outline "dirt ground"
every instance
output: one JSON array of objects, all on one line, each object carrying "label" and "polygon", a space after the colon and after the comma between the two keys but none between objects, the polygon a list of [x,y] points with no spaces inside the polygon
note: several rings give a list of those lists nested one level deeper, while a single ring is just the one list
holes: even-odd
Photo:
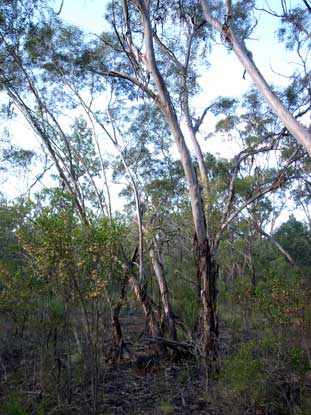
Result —
[{"label": "dirt ground", "polygon": [[159,358],[153,350],[153,344],[142,338],[137,341],[143,331],[142,316],[135,315],[130,318],[124,317],[122,322],[125,329],[124,334],[133,355],[130,362],[121,362],[112,364],[104,370],[102,383],[100,388],[101,414],[146,414],[150,415],[189,414],[217,414],[209,402],[206,389],[204,372],[200,363],[195,358],[179,359],[175,362],[173,358]]},{"label": "dirt ground", "polygon": [[[4,319],[0,320],[0,415],[132,415],[171,415],[175,414],[190,415],[202,414],[211,415],[238,414],[267,415],[288,413],[274,410],[273,403],[279,403],[275,400],[267,407],[248,407],[240,413],[238,408],[242,408],[238,397],[219,393],[217,382],[210,382],[211,388],[207,384],[207,372],[201,359],[190,355],[186,357],[170,353],[160,356],[155,349],[155,343],[144,334],[144,317],[136,310],[125,313],[121,319],[124,337],[130,352],[126,359],[113,361],[109,352],[109,331],[106,326],[107,338],[99,351],[98,362],[94,373],[93,357],[88,354],[86,345],[83,345],[83,360],[77,350],[74,338],[69,339],[65,334],[59,335],[57,345],[53,344],[53,336],[40,335],[34,336],[35,331],[27,330],[23,338],[15,331],[15,327]],[[306,385],[297,384],[297,379],[291,378],[291,383],[284,376],[275,383],[283,394],[289,393],[298,399],[300,390],[306,390]],[[221,323],[220,358],[231,353],[234,339]],[[250,338],[256,339],[257,333],[248,331],[240,334],[242,343]],[[298,412],[306,415],[310,412]],[[278,374],[282,376],[282,369]]]},{"label": "dirt ground", "polygon": [[[57,363],[65,360],[66,352],[52,357],[50,362],[43,367],[39,353],[32,350],[30,345],[21,347],[20,341],[13,342],[12,326],[2,326],[2,336],[0,368],[1,383],[0,388],[0,415],[47,415],[94,414],[98,415],[131,414],[165,415],[174,414],[218,414],[206,389],[204,368],[196,358],[175,359],[171,357],[159,357],[154,350],[154,344],[142,335],[144,328],[144,319],[138,312],[122,317],[121,322],[124,329],[124,336],[131,353],[129,359],[113,362],[103,356],[98,372],[95,392],[94,385],[88,375],[78,379],[66,369],[66,365]],[[95,413],[93,405],[95,393],[97,403]],[[11,402],[8,406],[5,402]]]}]

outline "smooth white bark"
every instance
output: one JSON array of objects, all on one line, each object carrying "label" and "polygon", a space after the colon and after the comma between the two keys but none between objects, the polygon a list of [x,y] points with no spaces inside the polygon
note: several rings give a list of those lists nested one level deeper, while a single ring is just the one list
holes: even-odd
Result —
[{"label": "smooth white bark", "polygon": [[311,136],[307,129],[299,123],[295,117],[291,114],[274,93],[255,64],[250,53],[245,46],[243,42],[239,40],[230,27],[230,19],[227,20],[227,24],[222,24],[212,16],[207,0],[201,0],[201,3],[206,21],[222,34],[224,38],[230,45],[236,55],[255,84],[265,100],[270,107],[283,123],[288,130],[298,142],[300,144],[305,148],[311,157]]}]

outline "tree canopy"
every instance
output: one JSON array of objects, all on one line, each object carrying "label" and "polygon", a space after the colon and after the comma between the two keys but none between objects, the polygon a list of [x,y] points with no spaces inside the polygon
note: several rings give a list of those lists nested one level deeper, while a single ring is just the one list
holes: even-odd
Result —
[{"label": "tree canopy", "polygon": [[[14,175],[28,185],[15,200],[9,201],[4,189],[0,205],[0,308],[15,325],[22,339],[35,333],[43,365],[49,366],[62,347],[76,351],[63,367],[62,357],[57,357],[59,387],[63,374],[70,377],[75,370],[90,376],[92,413],[100,413],[97,391],[103,355],[109,362],[133,358],[132,344],[124,333],[132,329],[130,316],[138,310],[144,322],[143,334],[158,355],[169,355],[178,360],[182,355],[196,355],[204,367],[208,386],[224,359],[223,371],[218,380],[220,388],[223,381],[243,397],[238,410],[260,412],[272,395],[257,379],[271,382],[271,350],[278,353],[296,377],[300,371],[286,361],[287,327],[290,333],[300,333],[301,368],[306,357],[310,363],[308,297],[310,290],[310,169],[311,139],[309,121],[311,110],[310,90],[310,1],[290,2],[179,0],[142,0],[105,2],[98,14],[103,16],[102,32],[88,33],[81,27],[63,19],[65,0],[60,5],[39,0],[15,0],[1,2],[0,30],[1,164],[4,180]],[[289,51],[296,64],[273,76],[287,81],[271,85],[255,50],[249,51],[249,45],[265,28],[267,18],[272,19],[279,50]],[[219,47],[242,64],[240,80],[226,67],[226,76],[232,84],[241,82],[241,94],[235,97],[223,88],[222,96],[209,98],[214,81],[208,76],[216,62]],[[262,340],[246,343],[230,357],[225,357],[222,333],[229,329],[235,342],[234,320]],[[300,403],[291,390],[289,398],[282,388],[283,398],[279,413]],[[282,337],[268,347],[273,329]],[[281,367],[275,371],[283,379]],[[217,151],[212,151],[212,143],[216,143]]]}]

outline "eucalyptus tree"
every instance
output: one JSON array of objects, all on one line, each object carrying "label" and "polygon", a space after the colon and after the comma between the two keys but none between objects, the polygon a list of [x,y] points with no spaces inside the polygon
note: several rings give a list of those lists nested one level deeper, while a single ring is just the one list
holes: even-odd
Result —
[{"label": "eucalyptus tree", "polygon": [[[2,63],[0,72],[1,90],[7,94],[9,107],[13,104],[25,118],[33,131],[41,140],[43,147],[48,154],[56,169],[62,187],[69,192],[72,198],[81,218],[85,223],[89,222],[85,201],[86,184],[85,177],[88,175],[92,193],[98,193],[93,178],[99,172],[99,159],[95,153],[94,144],[90,142],[91,131],[82,120],[78,121],[70,128],[63,112],[75,109],[77,103],[70,90],[64,88],[57,81],[52,71],[48,71],[51,55],[55,66],[60,59],[63,64],[62,69],[71,70],[67,59],[67,67],[64,63],[66,55],[77,53],[82,41],[82,32],[69,26],[61,27],[54,12],[47,7],[45,3],[40,1],[15,1],[11,2],[3,2],[0,25],[0,46]],[[49,54],[44,47],[57,31],[58,37],[58,44],[50,45]],[[100,208],[103,209],[103,201]],[[104,195],[100,197],[101,201]]]},{"label": "eucalyptus tree", "polygon": [[[108,116],[112,127],[110,133],[96,115],[96,119],[100,124],[117,150],[119,158],[118,172],[122,171],[126,178],[131,192],[133,194],[135,203],[135,214],[137,221],[137,225],[138,241],[134,256],[131,261],[132,265],[138,255],[139,259],[139,277],[137,281],[134,273],[130,276],[129,281],[139,301],[142,304],[148,328],[153,337],[161,337],[162,333],[159,322],[156,316],[154,308],[150,299],[147,293],[147,287],[144,248],[144,230],[143,218],[144,212],[143,208],[140,188],[137,174],[138,166],[142,163],[148,165],[148,155],[149,151],[145,142],[146,138],[150,138],[147,133],[138,134],[134,122],[128,130],[126,140],[122,132],[120,121],[117,126],[111,106],[108,106]],[[155,271],[161,293],[166,287],[166,283],[162,273],[159,272],[157,256],[153,250],[153,262]],[[170,303],[168,300],[168,290],[166,289],[162,297],[166,318],[171,322]],[[138,137],[137,147],[133,148],[130,144],[130,139],[132,138],[131,129],[135,130],[134,139]],[[136,109],[132,108],[132,117]],[[175,331],[172,333],[175,338]],[[131,121],[127,120],[128,124]],[[116,315],[119,310],[116,310]],[[120,117],[120,110],[118,114]]]},{"label": "eucalyptus tree", "polygon": [[[64,44],[73,54],[73,59],[68,60],[63,53],[49,55],[44,67],[52,77],[62,75],[62,79],[87,111],[118,147],[116,120],[109,115],[107,120],[82,99],[80,85],[89,85],[101,94],[103,87],[100,78],[109,81],[114,94],[119,98],[144,99],[145,106],[158,108],[163,115],[177,148],[187,183],[195,233],[194,241],[197,263],[201,307],[200,318],[200,328],[202,351],[206,357],[213,355],[216,348],[218,329],[216,310],[216,283],[217,267],[216,258],[219,243],[227,226],[250,204],[267,193],[275,190],[284,183],[288,166],[295,160],[299,149],[295,149],[284,162],[282,169],[267,182],[259,183],[252,192],[242,199],[237,198],[236,185],[243,164],[256,155],[273,150],[275,144],[272,139],[265,145],[260,140],[237,155],[233,162],[223,195],[217,202],[221,207],[218,227],[212,229],[209,216],[211,180],[198,139],[198,133],[208,111],[213,109],[216,114],[228,108],[233,110],[234,103],[225,101],[209,106],[200,114],[196,113],[192,107],[192,99],[198,91],[198,85],[196,81],[199,71],[197,64],[200,58],[205,52],[201,40],[209,36],[208,29],[198,14],[197,4],[187,2],[177,3],[147,2],[138,0],[134,2],[124,1],[112,4],[107,17],[112,26],[112,31],[101,34],[97,39],[74,51],[75,41],[80,38],[76,31],[67,29],[66,35],[69,42]],[[142,222],[140,217],[140,287],[135,285],[137,294],[143,299],[141,290],[144,277],[143,263]],[[136,204],[139,199],[133,176],[126,166],[125,154],[121,150],[120,155],[136,195]],[[188,136],[193,144],[199,168],[199,181],[195,169],[196,163],[191,156],[186,140]],[[113,124],[110,130],[104,124],[108,119]],[[56,24],[56,32],[62,34],[64,29]],[[246,31],[250,22],[245,20],[243,27]],[[54,41],[56,52],[59,43]],[[136,213],[140,215],[139,205]],[[177,13],[173,6],[178,6]],[[50,36],[45,36],[46,43]],[[177,45],[176,38],[180,41]]]},{"label": "eucalyptus tree", "polygon": [[[135,180],[137,192],[139,197],[143,220],[144,244],[148,253],[152,268],[156,278],[160,296],[160,304],[162,309],[164,328],[168,329],[169,337],[175,339],[176,335],[175,319],[171,303],[166,271],[163,256],[163,245],[172,240],[171,223],[173,213],[179,210],[185,196],[185,188],[180,163],[173,160],[171,153],[171,137],[163,118],[157,108],[147,108],[139,104],[137,109],[132,106],[131,119],[126,122],[126,134],[123,135],[125,143],[123,158],[115,163],[114,176],[118,178],[123,177],[130,167],[132,174],[131,180]],[[121,192],[127,198],[128,204],[125,209],[132,215],[132,186],[130,182]],[[120,116],[123,110],[119,109],[116,113]],[[146,286],[150,278],[146,277]],[[146,268],[146,274],[151,272]],[[120,126],[120,122],[116,123]]]},{"label": "eucalyptus tree", "polygon": [[[137,253],[126,267],[131,276],[130,281],[139,300],[144,305],[146,313],[153,316],[149,300],[144,289],[144,233],[142,215],[143,205],[156,194],[152,188],[157,182],[152,178],[162,161],[149,153],[149,145],[158,132],[153,123],[148,123],[148,111],[158,123],[165,121],[167,129],[162,141],[166,146],[173,137],[186,181],[195,236],[193,243],[196,259],[200,304],[200,323],[199,327],[202,353],[206,358],[214,356],[217,347],[218,327],[216,308],[217,250],[227,228],[240,213],[258,199],[284,185],[288,178],[289,167],[300,157],[301,147],[292,149],[281,159],[279,168],[266,173],[255,167],[252,160],[272,151],[278,150],[279,138],[284,136],[290,141],[287,132],[279,126],[273,115],[260,113],[261,102],[255,92],[249,95],[248,106],[253,108],[240,118],[236,115],[237,105],[233,100],[223,99],[210,104],[201,112],[195,111],[194,100],[199,90],[198,77],[206,58],[206,44],[210,38],[210,28],[202,18],[198,2],[180,1],[163,2],[142,0],[113,2],[107,10],[106,17],[112,28],[86,43],[81,30],[62,23],[57,16],[44,8],[41,3],[13,1],[5,3],[6,9],[1,22],[1,56],[4,64],[0,70],[1,86],[24,115],[33,129],[41,138],[57,168],[60,177],[73,199],[76,207],[85,223],[89,222],[84,196],[90,185],[102,211],[111,215],[110,203],[99,203],[103,198],[95,179],[100,164],[106,170],[100,153],[97,159],[89,135],[96,136],[99,129],[109,138],[118,151],[123,171],[127,175],[131,189],[135,196],[139,233],[139,279],[133,269]],[[209,111],[217,115],[227,112],[227,118],[218,124],[217,132],[230,133],[233,129],[240,130],[242,149],[231,162],[218,162],[205,156],[199,142],[199,133]],[[85,122],[77,121],[71,136],[64,127],[63,112],[81,107],[94,131],[89,131]],[[132,124],[130,135],[138,138],[135,146],[121,147],[120,137],[131,122],[135,111],[135,99],[142,103],[140,121]],[[161,274],[160,249],[154,225],[148,248],[157,274]],[[145,192],[145,200],[141,200],[143,188],[138,171],[142,165],[144,174],[150,169],[149,190]],[[159,221],[169,198],[162,194],[160,205],[147,213]],[[98,107],[98,98],[108,100],[108,112]],[[245,33],[250,30],[251,22],[238,20]],[[196,158],[192,157],[187,140],[193,145]],[[163,286],[163,303],[167,302],[167,289]],[[165,182],[165,177],[161,177],[161,187]]]},{"label": "eucalyptus tree", "polygon": [[[53,11],[42,1],[15,1],[2,2],[0,25],[0,50],[2,63],[0,72],[1,90],[8,95],[8,108],[14,105],[25,118],[36,135],[41,139],[43,147],[55,166],[61,190],[58,191],[59,208],[64,210],[69,195],[80,218],[90,231],[95,208],[100,210],[100,216],[109,216],[112,227],[111,208],[108,191],[98,187],[99,178],[105,177],[105,163],[94,141],[94,132],[82,117],[75,120],[74,124],[70,126],[64,113],[74,111],[80,102],[69,87],[59,82],[59,71],[69,73],[72,69],[69,56],[77,54],[82,42],[82,32],[67,25],[62,26]],[[118,337],[118,326],[112,312],[112,324],[115,331],[114,340],[118,340],[118,345],[122,348],[123,344]],[[121,261],[115,249],[115,261]]]},{"label": "eucalyptus tree", "polygon": [[[268,104],[281,120],[286,128],[307,151],[311,156],[311,133],[297,119],[301,114],[292,113],[282,102],[269,85],[258,68],[255,63],[255,56],[246,48],[245,41],[250,34],[249,27],[246,32],[243,21],[251,20],[250,12],[255,8],[255,0],[233,2],[230,0],[226,0],[212,4],[209,0],[201,0],[203,13],[207,23],[215,30],[220,33],[222,39],[225,45],[234,52],[254,82],[256,86]],[[310,43],[310,6],[307,1],[302,4],[290,9],[286,1],[282,1],[281,4],[283,12],[281,16],[284,26],[280,31],[280,37],[287,37],[285,32],[293,32],[287,36],[290,38],[289,43],[298,45],[298,54],[301,56],[303,49],[308,50]],[[309,78],[309,72],[304,64],[305,74]],[[292,30],[287,31],[285,24],[290,25]],[[310,108],[310,103],[308,103],[307,112]],[[307,87],[307,91],[311,90]]]},{"label": "eucalyptus tree", "polygon": [[[174,88],[181,92],[180,83],[175,83],[173,79],[176,73],[174,64],[170,62],[164,73],[167,48],[159,39],[156,46],[156,39],[153,35],[165,20],[165,14],[168,10],[164,3],[147,3],[143,1],[128,2],[124,1],[120,4],[115,4],[110,10],[111,22],[113,30],[112,34],[104,34],[99,38],[98,47],[94,54],[98,56],[100,49],[109,49],[115,56],[116,67],[102,58],[95,62],[91,53],[84,54],[84,57],[89,57],[89,62],[85,62],[85,68],[92,72],[107,78],[116,78],[120,80],[119,86],[124,89],[124,80],[137,87],[153,101],[163,114],[177,147],[188,185],[196,237],[196,249],[198,260],[198,272],[201,283],[201,329],[203,352],[205,356],[212,355],[215,351],[217,335],[216,300],[215,278],[213,277],[211,252],[206,232],[206,224],[200,189],[193,163],[182,129],[175,105],[179,105],[174,93]],[[185,80],[189,79],[190,48],[187,48],[184,72],[182,76]],[[187,36],[182,29],[180,34],[187,45]],[[179,48],[179,54],[184,54],[183,48]],[[144,52],[141,51],[141,45],[144,45]]]},{"label": "eucalyptus tree", "polygon": [[[33,130],[40,138],[56,168],[62,189],[69,193],[83,222],[89,226],[92,215],[89,208],[91,202],[100,209],[102,215],[111,216],[111,202],[105,174],[105,164],[96,137],[97,155],[93,139],[95,135],[94,118],[107,134],[119,152],[130,177],[131,173],[127,166],[114,127],[110,134],[95,112],[92,119],[82,95],[86,82],[98,91],[103,87],[96,82],[96,77],[92,74],[89,79],[81,72],[74,70],[80,57],[80,47],[82,43],[82,31],[68,25],[62,25],[53,11],[40,2],[15,2],[5,2],[1,23],[1,51],[3,59],[3,66],[1,70],[1,86],[10,99],[9,106],[13,103],[24,116]],[[142,225],[140,220],[139,236],[140,240],[140,284],[137,284],[135,276],[130,278],[135,292],[144,306],[147,315],[151,317],[151,325],[154,335],[160,335],[158,324],[144,288]],[[93,127],[93,132],[82,118],[77,119],[70,129],[66,125],[64,113],[74,109],[81,105]],[[118,318],[118,304],[112,312],[112,322],[115,329],[115,337],[122,344],[121,333]],[[98,180],[101,165],[103,171],[108,198],[107,202],[103,191],[98,188]],[[137,211],[140,216],[139,198],[136,190]],[[134,189],[136,185],[132,177],[131,183]],[[131,263],[137,259],[133,257]],[[92,100],[92,90],[90,94]]]},{"label": "eucalyptus tree", "polygon": [[293,259],[293,262],[296,262],[298,266],[303,267],[307,270],[310,265],[310,256],[311,242],[310,233],[308,227],[304,223],[297,220],[294,215],[290,215],[289,219],[284,223],[275,231],[273,236],[276,241],[284,248]]},{"label": "eucalyptus tree", "polygon": [[[133,2],[124,1],[113,4],[107,16],[112,26],[112,33],[103,33],[96,45],[84,54],[86,70],[109,79],[113,82],[119,81],[120,94],[125,92],[125,81],[135,87],[160,109],[163,115],[176,145],[187,183],[193,219],[201,306],[200,319],[200,327],[202,351],[206,357],[213,355],[216,347],[218,331],[216,312],[216,285],[217,265],[216,261],[218,246],[228,225],[248,206],[259,198],[283,185],[286,180],[288,167],[300,156],[300,148],[294,149],[283,162],[281,169],[273,173],[268,181],[259,181],[242,199],[237,196],[236,185],[242,166],[258,155],[274,150],[276,145],[276,137],[286,134],[278,125],[272,133],[268,128],[261,128],[262,133],[254,132],[258,137],[256,143],[251,143],[237,155],[229,169],[229,173],[222,196],[216,202],[214,208],[218,203],[220,213],[217,226],[212,229],[208,212],[209,208],[213,209],[213,205],[210,201],[211,179],[198,138],[199,130],[203,123],[207,112],[212,111],[217,114],[228,109],[234,111],[235,103],[229,100],[224,100],[207,106],[201,114],[196,113],[193,107],[193,99],[198,91],[197,77],[200,73],[198,62],[204,62],[205,52],[202,40],[210,39],[209,28],[202,19],[199,12],[198,3],[188,2],[147,2],[138,0]],[[195,161],[191,156],[186,138],[192,143],[199,168],[199,181],[195,169]],[[251,21],[239,19],[240,31],[246,33],[251,30]],[[115,57],[113,61],[98,60],[98,54],[108,51]],[[253,123],[246,119],[253,130],[260,127],[260,121]],[[253,93],[252,98],[258,108],[258,97]],[[271,120],[266,123],[275,124],[273,116],[269,114]],[[236,116],[231,118],[238,124],[240,119]]]}]

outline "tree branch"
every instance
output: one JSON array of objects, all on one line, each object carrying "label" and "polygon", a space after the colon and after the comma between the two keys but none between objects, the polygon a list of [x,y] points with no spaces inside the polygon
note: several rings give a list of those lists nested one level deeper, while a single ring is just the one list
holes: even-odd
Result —
[{"label": "tree branch", "polygon": [[286,172],[291,163],[296,159],[296,157],[301,149],[301,147],[298,147],[289,158],[286,162],[282,170],[278,175],[271,185],[261,189],[247,200],[233,212],[229,215],[225,221],[221,224],[220,229],[215,239],[214,246],[215,250],[219,244],[221,236],[226,228],[239,213],[256,200],[268,193],[275,191],[283,185],[287,180],[286,176]]},{"label": "tree branch", "polygon": [[116,71],[97,71],[93,69],[90,71],[96,74],[105,77],[109,77],[122,79],[126,80],[135,85],[142,90],[151,98],[155,101],[157,101],[158,97],[146,84],[124,73]]},{"label": "tree branch", "polygon": [[229,189],[227,201],[224,211],[222,218],[223,216],[223,218],[221,222],[223,224],[226,220],[229,214],[232,207],[232,205],[235,193],[235,184],[240,167],[241,163],[247,159],[248,157],[253,156],[260,153],[267,152],[273,149],[274,147],[274,143],[269,146],[263,147],[259,149],[245,150],[241,151],[235,158],[235,166],[231,178],[229,186]]},{"label": "tree branch", "polygon": [[270,241],[281,253],[294,268],[298,269],[298,266],[290,255],[274,238],[263,230],[257,223],[255,223],[255,227],[258,231],[260,233]]},{"label": "tree branch", "polygon": [[232,29],[230,23],[223,25],[216,19],[212,16],[209,4],[207,0],[201,0],[201,3],[206,21],[210,23],[222,35],[224,39],[230,46],[254,82],[256,86],[270,107],[300,144],[303,145],[311,157],[311,135],[303,125],[299,123],[293,115],[288,110],[274,93],[271,88],[254,62],[251,55],[245,45],[244,40],[240,40],[235,34]]}]

